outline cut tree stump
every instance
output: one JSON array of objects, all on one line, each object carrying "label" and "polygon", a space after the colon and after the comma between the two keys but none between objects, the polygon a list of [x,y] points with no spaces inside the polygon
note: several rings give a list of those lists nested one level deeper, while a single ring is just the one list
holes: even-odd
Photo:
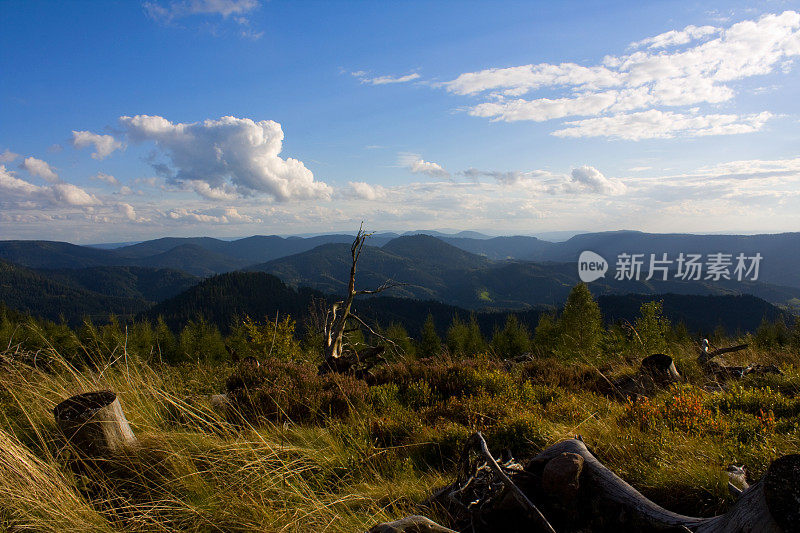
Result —
[{"label": "cut tree stump", "polygon": [[110,453],[116,453],[135,446],[138,442],[126,418],[116,394],[109,390],[103,390],[75,395],[59,403],[53,410],[56,423],[66,439],[76,449],[90,458]]},{"label": "cut tree stump", "polygon": [[652,354],[641,361],[641,371],[648,374],[657,381],[672,382],[680,381],[681,377],[676,368],[672,357],[665,354]]},{"label": "cut tree stump", "polygon": [[648,396],[654,392],[675,383],[682,381],[682,377],[677,370],[672,357],[665,354],[652,354],[642,360],[639,371],[634,376],[628,376],[609,382],[611,386],[611,392],[623,400],[629,397],[636,397],[640,395]]}]

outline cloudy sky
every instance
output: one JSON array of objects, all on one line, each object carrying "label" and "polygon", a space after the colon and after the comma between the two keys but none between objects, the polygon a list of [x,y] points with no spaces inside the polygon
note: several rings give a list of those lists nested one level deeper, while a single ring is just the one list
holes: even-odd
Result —
[{"label": "cloudy sky", "polygon": [[234,236],[353,231],[361,221],[375,230],[473,229],[495,234],[530,234],[549,231],[634,229],[657,232],[774,232],[800,229],[800,1],[604,2],[377,2],[222,0],[167,0],[64,3],[3,0],[0,5],[4,31],[0,32],[0,237],[63,240],[79,243],[128,241],[167,236]]}]

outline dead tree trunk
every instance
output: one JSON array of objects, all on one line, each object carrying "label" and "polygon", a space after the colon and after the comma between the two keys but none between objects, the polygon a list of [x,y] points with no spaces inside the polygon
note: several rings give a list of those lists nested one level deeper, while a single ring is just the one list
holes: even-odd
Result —
[{"label": "dead tree trunk", "polygon": [[347,372],[357,366],[361,367],[358,371],[365,372],[381,360],[380,354],[384,351],[383,347],[367,347],[360,352],[352,350],[345,354],[345,335],[348,331],[347,326],[349,320],[355,321],[365,328],[373,335],[390,344],[395,344],[390,340],[377,333],[362,320],[352,312],[352,306],[355,296],[377,294],[400,284],[388,282],[373,290],[357,290],[355,280],[357,263],[366,240],[372,234],[364,231],[362,224],[351,246],[351,266],[347,294],[345,300],[333,303],[326,313],[323,329],[324,344],[323,349],[323,362],[319,368],[320,373],[332,372]]},{"label": "dead tree trunk", "polygon": [[137,444],[137,440],[129,425],[116,394],[108,390],[78,394],[63,401],[54,408],[54,415],[57,425],[64,436],[79,452],[91,457],[120,452]]},{"label": "dead tree trunk", "polygon": [[726,514],[708,518],[699,518],[682,515],[666,510],[645,497],[599,462],[581,440],[573,439],[556,444],[532,459],[526,467],[526,472],[535,470],[537,464],[543,467],[551,460],[565,453],[577,454],[584,460],[580,484],[586,485],[590,498],[595,499],[594,505],[611,512],[604,512],[604,528],[615,527],[608,522],[608,517],[618,516],[622,527],[654,531],[684,527],[696,533],[751,532],[777,533],[795,531],[800,523],[800,507],[797,503],[800,498],[800,454],[785,456],[773,462],[763,478],[741,494],[738,500]]},{"label": "dead tree trunk", "polygon": [[774,373],[778,374],[782,373],[778,367],[774,365],[769,365],[749,364],[745,366],[730,365],[723,362],[722,363],[712,360],[717,357],[724,354],[743,350],[747,348],[749,344],[744,344],[713,350],[709,350],[708,342],[705,338],[699,351],[698,361],[704,368],[706,372],[718,379],[741,378],[751,373],[758,374]]},{"label": "dead tree trunk", "polygon": [[743,344],[719,349],[713,350],[708,350],[707,343],[704,342],[703,346],[700,350],[700,353],[698,357],[698,362],[702,365],[708,363],[711,359],[724,354],[743,350],[747,348],[749,344]]},{"label": "dead tree trunk", "polygon": [[[603,465],[579,438],[563,441],[546,449],[522,467],[511,460],[498,465],[492,456],[486,457],[485,443],[479,433],[472,437],[465,448],[456,481],[435,494],[426,504],[439,504],[449,511],[457,530],[481,532],[510,530],[527,532],[550,531],[592,531],[596,532],[685,531],[697,533],[743,533],[747,532],[784,533],[800,531],[800,455],[796,454],[782,457],[773,462],[762,479],[743,491],[727,513],[709,518],[692,517],[668,511],[645,497]],[[476,462],[464,461],[477,442],[481,443],[482,455]],[[372,529],[376,532],[448,531],[447,529]],[[406,523],[402,520],[381,526]]]}]

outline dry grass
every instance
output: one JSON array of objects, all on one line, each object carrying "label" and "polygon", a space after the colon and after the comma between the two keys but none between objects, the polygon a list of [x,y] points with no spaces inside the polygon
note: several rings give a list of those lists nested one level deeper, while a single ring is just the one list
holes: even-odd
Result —
[{"label": "dry grass", "polygon": [[[56,352],[39,355],[37,366],[24,362],[26,354],[5,354],[5,363],[0,372],[0,400],[3,410],[0,426],[0,522],[9,531],[357,531],[412,509],[412,503],[442,480],[438,475],[385,479],[356,456],[359,450],[344,439],[336,427],[303,427],[290,425],[234,426],[219,417],[197,391],[209,387],[208,381],[225,376],[225,370],[210,373],[207,368],[152,368],[128,353],[110,365],[99,362],[78,370]],[[101,389],[114,389],[142,446],[95,468],[72,469],[68,451],[64,449],[53,420],[52,407],[72,394]],[[355,473],[352,466],[362,465]]]},{"label": "dry grass", "polygon": [[[506,370],[503,363],[489,358],[411,362],[384,368],[370,387],[366,406],[345,418],[315,419],[306,424],[263,422],[254,427],[241,418],[234,424],[215,413],[207,399],[210,392],[221,392],[232,369],[224,365],[150,366],[118,345],[68,358],[50,348],[34,354],[14,350],[3,352],[0,367],[0,531],[306,531],[351,532],[416,511],[414,505],[447,481],[454,455],[470,431],[483,430],[496,451],[507,446],[526,454],[579,433],[607,465],[654,500],[674,510],[698,515],[722,511],[730,502],[723,470],[729,463],[745,464],[756,478],[774,458],[800,449],[800,374],[797,354],[752,351],[737,355],[742,361],[783,364],[784,375],[743,379],[744,389],[713,393],[695,362],[692,345],[672,346],[679,370],[692,382],[700,406],[697,424],[642,423],[625,403],[598,393],[600,383],[633,372],[635,364],[621,357],[600,368],[548,360]],[[51,408],[73,394],[100,389],[114,389],[142,446],[95,467],[78,467],[58,437]],[[655,394],[648,415],[671,412],[678,389]],[[776,424],[768,427],[759,422],[757,406],[775,405]],[[83,360],[78,369],[70,361]]]}]

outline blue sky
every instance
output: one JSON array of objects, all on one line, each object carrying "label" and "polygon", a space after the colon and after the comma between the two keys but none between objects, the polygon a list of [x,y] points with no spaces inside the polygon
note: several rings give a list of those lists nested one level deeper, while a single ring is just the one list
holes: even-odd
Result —
[{"label": "blue sky", "polygon": [[0,2],[4,26],[0,46],[0,238],[36,238],[85,242],[138,240],[169,235],[239,236],[355,230],[362,219],[373,230],[474,229],[497,234],[529,234],[548,231],[636,229],[658,232],[770,232],[800,230],[800,2],[293,2],[246,0],[152,0],[148,2]]}]

